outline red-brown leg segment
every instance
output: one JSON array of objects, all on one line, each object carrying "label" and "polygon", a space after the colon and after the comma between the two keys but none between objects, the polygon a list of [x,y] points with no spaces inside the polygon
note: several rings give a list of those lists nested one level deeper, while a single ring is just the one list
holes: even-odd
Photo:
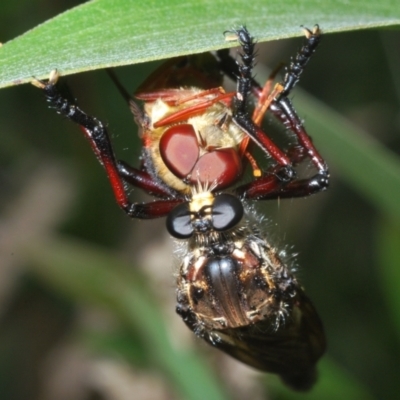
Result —
[{"label": "red-brown leg segment", "polygon": [[317,174],[310,178],[294,180],[288,183],[284,182],[275,174],[266,172],[264,176],[249,183],[242,185],[235,189],[235,193],[241,197],[248,199],[259,200],[263,200],[281,198],[286,198],[305,197],[317,193],[326,189],[328,185],[328,179],[321,174]]},{"label": "red-brown leg segment", "polygon": [[268,78],[268,79],[261,90],[256,89],[255,93],[258,100],[255,110],[253,112],[252,118],[256,125],[260,126],[266,112],[267,112],[272,101],[274,99],[278,96],[283,89],[283,86],[280,84],[275,85],[274,89],[272,91],[273,82],[277,74],[282,68],[283,64],[280,64],[272,71]]},{"label": "red-brown leg segment", "polygon": [[327,170],[327,165],[313,144],[311,139],[307,133],[301,121],[293,107],[290,99],[285,97],[277,101],[273,102],[270,107],[270,110],[274,115],[278,119],[289,129],[296,134],[299,143],[306,151],[312,162],[318,170],[322,172]]},{"label": "red-brown leg segment", "polygon": [[117,164],[119,174],[123,179],[125,181],[134,186],[142,189],[151,195],[162,198],[180,198],[184,199],[185,198],[178,193],[164,184],[159,180],[154,179],[152,175],[145,170],[135,168],[124,162],[118,159]]}]

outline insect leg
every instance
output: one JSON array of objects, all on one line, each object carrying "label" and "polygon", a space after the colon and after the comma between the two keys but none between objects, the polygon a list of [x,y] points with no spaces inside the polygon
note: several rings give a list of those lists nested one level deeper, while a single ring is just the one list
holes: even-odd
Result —
[{"label": "insect leg", "polygon": [[283,90],[277,98],[278,102],[282,98],[287,97],[296,84],[298,83],[300,76],[309,60],[316,50],[316,49],[320,42],[321,36],[321,31],[318,25],[315,25],[312,31],[307,28],[303,28],[306,38],[305,44],[301,48],[296,55],[292,60],[286,72],[283,83],[282,82]]},{"label": "insect leg", "polygon": [[255,124],[250,115],[247,108],[248,98],[251,91],[253,79],[252,72],[254,61],[254,41],[245,27],[241,27],[236,33],[243,50],[241,54],[242,62],[238,64],[237,91],[233,101],[233,120],[240,128],[246,132],[249,136],[259,147],[276,161],[279,167],[279,171],[276,171],[276,176],[284,182],[289,182],[295,178],[295,172],[290,160],[283,151],[278,148],[267,135],[263,132],[261,128]]},{"label": "insect leg", "polygon": [[[148,219],[160,217],[167,215],[175,206],[184,200],[181,198],[169,198],[148,203],[133,203],[129,200],[121,172],[123,164],[119,164],[116,160],[109,137],[108,133],[103,123],[94,117],[88,115],[75,105],[61,95],[56,87],[56,85],[59,75],[56,70],[51,72],[49,81],[47,82],[36,80],[33,84],[43,90],[47,99],[53,108],[59,113],[79,125],[86,138],[87,138],[96,156],[105,169],[113,191],[117,203],[124,212],[129,216],[133,218]],[[150,184],[145,172],[136,170],[139,175],[139,179],[137,179],[137,186],[148,189]]]}]

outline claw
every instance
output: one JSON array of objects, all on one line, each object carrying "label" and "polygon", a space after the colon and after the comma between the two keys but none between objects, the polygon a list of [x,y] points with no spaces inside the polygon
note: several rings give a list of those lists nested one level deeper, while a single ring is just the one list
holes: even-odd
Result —
[{"label": "claw", "polygon": [[49,80],[46,82],[42,80],[36,79],[34,76],[34,80],[31,82],[32,84],[40,89],[46,89],[44,88],[48,85],[55,85],[57,82],[60,76],[60,75],[57,70],[58,69],[55,69],[51,71],[49,75]]},{"label": "claw", "polygon": [[225,41],[229,42],[233,41],[237,41],[239,37],[237,31],[225,31],[224,33]]},{"label": "claw", "polygon": [[301,26],[305,35],[307,39],[310,39],[310,37],[315,36],[319,36],[321,35],[321,31],[318,24],[316,24],[313,28],[312,32],[310,29],[309,29],[303,26]]}]

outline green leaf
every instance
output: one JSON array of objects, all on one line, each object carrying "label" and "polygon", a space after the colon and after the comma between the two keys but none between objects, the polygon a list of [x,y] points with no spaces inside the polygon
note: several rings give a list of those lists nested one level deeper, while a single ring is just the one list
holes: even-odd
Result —
[{"label": "green leaf", "polygon": [[396,0],[367,1],[353,0],[333,0],[322,3],[318,0],[301,1],[297,0],[254,0],[247,2],[240,0],[187,0],[183,2],[179,0],[93,0],[68,11],[3,45],[0,51],[0,87],[29,82],[33,76],[44,78],[54,68],[59,69],[63,75],[113,66],[125,65],[193,53],[198,53],[235,45],[224,40],[223,31],[245,24],[259,41],[301,36],[300,24],[311,25],[319,23],[325,32],[336,32],[348,30],[400,25],[400,9]]},{"label": "green leaf", "polygon": [[388,220],[384,220],[379,222],[377,233],[377,256],[380,268],[379,269],[382,280],[382,292],[386,297],[388,309],[396,326],[398,336],[400,336],[400,250],[400,225]]},{"label": "green leaf", "polygon": [[155,304],[143,279],[132,267],[126,265],[110,252],[97,247],[92,247],[81,242],[61,238],[42,242],[32,243],[26,250],[26,258],[34,273],[49,284],[77,301],[85,302],[110,309],[128,328],[139,334],[147,352],[154,365],[158,366],[172,381],[185,399],[201,400],[206,398],[220,400],[227,398],[213,373],[211,368],[207,366],[200,354],[174,346],[170,339],[166,324],[160,311]]},{"label": "green leaf", "polygon": [[400,158],[393,152],[376,139],[324,104],[301,90],[296,91],[296,105],[300,115],[306,115],[307,129],[312,135],[318,148],[327,160],[333,162],[335,170],[341,173],[341,177],[354,189],[356,190],[384,215],[396,218],[400,223]]}]

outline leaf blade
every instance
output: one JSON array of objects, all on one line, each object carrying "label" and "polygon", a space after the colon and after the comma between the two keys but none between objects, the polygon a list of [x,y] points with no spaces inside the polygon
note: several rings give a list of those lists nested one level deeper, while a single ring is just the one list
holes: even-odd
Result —
[{"label": "leaf blade", "polygon": [[[95,69],[125,65],[172,57],[177,55],[197,53],[235,45],[225,42],[222,32],[233,27],[246,24],[257,40],[261,41],[292,37],[301,35],[300,24],[309,24],[320,23],[325,32],[336,32],[348,30],[400,25],[400,12],[392,0],[363,3],[353,0],[344,5],[342,1],[332,1],[321,7],[317,0],[309,0],[305,2],[272,0],[268,2],[260,0],[254,0],[251,5],[240,0],[216,0],[212,2],[192,0],[183,3],[177,0],[168,1],[156,0],[141,3],[134,0],[93,0],[65,12],[4,45],[0,52],[0,88],[31,81],[33,76],[40,78],[45,77],[52,69],[57,68],[65,75]],[[314,21],[308,21],[311,14]]]}]

